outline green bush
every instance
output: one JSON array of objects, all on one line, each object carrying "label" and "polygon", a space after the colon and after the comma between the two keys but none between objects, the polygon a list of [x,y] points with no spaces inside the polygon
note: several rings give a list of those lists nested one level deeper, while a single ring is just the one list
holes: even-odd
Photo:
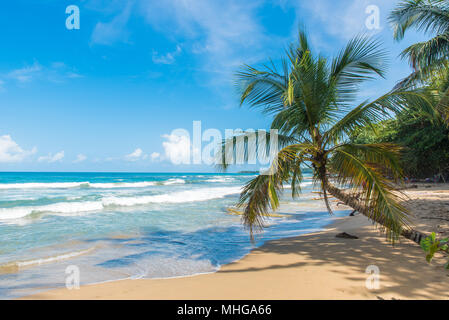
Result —
[{"label": "green bush", "polygon": [[402,158],[402,164],[404,169],[404,173],[409,177],[422,178],[432,177],[437,174],[441,174],[446,180],[449,173],[449,130],[446,124],[442,122],[431,121],[426,117],[412,111],[406,111],[395,119],[381,122],[371,128],[366,127],[361,129],[355,130],[351,138],[354,143],[377,143],[386,142],[395,143],[403,147]]},{"label": "green bush", "polygon": [[[449,240],[448,238],[438,240],[437,241],[435,232],[433,232],[430,236],[422,240],[420,244],[421,248],[426,252],[426,261],[430,264],[436,252],[442,251],[443,252],[447,252],[449,248],[448,244]],[[449,262],[445,264],[445,268],[449,270]]]}]

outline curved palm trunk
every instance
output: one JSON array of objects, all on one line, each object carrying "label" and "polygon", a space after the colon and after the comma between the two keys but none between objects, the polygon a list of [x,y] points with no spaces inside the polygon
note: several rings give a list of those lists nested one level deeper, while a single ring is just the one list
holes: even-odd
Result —
[{"label": "curved palm trunk", "polygon": [[[360,201],[355,197],[347,194],[342,191],[331,184],[327,182],[325,182],[324,186],[328,193],[335,197],[348,206],[354,209],[373,220],[369,215],[368,208]],[[401,232],[401,235],[408,239],[413,241],[418,244],[420,244],[421,240],[427,237],[428,235],[418,231],[411,229],[406,229]],[[377,224],[383,225],[383,221],[379,219],[378,221],[374,220]]]}]

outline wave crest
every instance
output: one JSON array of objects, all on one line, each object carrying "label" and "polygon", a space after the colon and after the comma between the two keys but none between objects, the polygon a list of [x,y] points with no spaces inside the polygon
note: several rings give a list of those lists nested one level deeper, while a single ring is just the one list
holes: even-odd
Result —
[{"label": "wave crest", "polygon": [[115,196],[102,198],[101,200],[95,201],[69,202],[63,202],[40,206],[26,207],[0,208],[0,220],[7,220],[24,218],[30,215],[42,213],[63,214],[74,214],[101,211],[108,207],[124,207],[142,205],[155,203],[159,204],[166,203],[175,203],[198,202],[221,198],[231,195],[240,193],[241,187],[222,187],[220,188],[205,188],[168,193],[158,195],[154,195],[133,197],[117,197]]},{"label": "wave crest", "polygon": [[117,182],[105,183],[79,182],[69,182],[47,183],[12,183],[0,184],[0,190],[17,189],[59,189],[82,188],[112,189],[115,188],[142,188],[151,186],[160,185],[185,184],[185,180],[179,179],[168,179],[170,180],[160,182],[154,181],[130,182]]}]

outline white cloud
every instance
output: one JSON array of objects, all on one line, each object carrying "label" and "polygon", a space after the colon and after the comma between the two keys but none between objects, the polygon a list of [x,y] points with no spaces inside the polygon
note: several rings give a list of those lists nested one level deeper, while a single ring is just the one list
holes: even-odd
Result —
[{"label": "white cloud", "polygon": [[178,56],[182,51],[180,45],[176,45],[176,50],[172,52],[169,52],[163,55],[159,54],[158,52],[154,50],[153,53],[152,59],[154,63],[159,64],[173,64],[175,61],[176,56]]},{"label": "white cloud", "polygon": [[224,6],[221,2],[206,0],[167,0],[165,1],[140,1],[138,6],[139,12],[153,27],[170,37],[180,36],[188,39],[189,48],[194,53],[200,56],[199,60],[207,70],[214,72],[228,73],[244,62],[251,63],[264,58],[266,53],[262,56],[260,50],[264,49],[264,44],[270,43],[272,48],[274,42],[279,39],[275,36],[268,37],[258,18],[258,10],[264,1],[245,1],[229,0]]},{"label": "white cloud", "polygon": [[52,163],[60,161],[65,157],[64,151],[61,151],[57,153],[53,155],[54,154],[50,153],[46,156],[42,156],[38,158],[38,161],[41,162],[45,162]]},{"label": "white cloud", "polygon": [[0,136],[0,163],[8,163],[19,162],[23,160],[27,157],[37,152],[36,147],[29,151],[25,150],[18,145],[9,135]]},{"label": "white cloud", "polygon": [[[21,68],[15,69],[3,75],[3,79],[9,82],[14,82],[23,85],[23,84],[38,80],[51,81],[49,82],[61,83],[68,79],[80,78],[82,77],[75,68],[67,66],[64,62],[54,62],[47,66],[43,66],[36,61],[30,66],[26,66]],[[1,92],[6,81],[0,80],[0,90]]]},{"label": "white cloud", "polygon": [[148,156],[144,154],[142,149],[141,148],[137,148],[131,153],[125,156],[125,159],[128,161],[136,161],[140,160],[148,158],[146,157]]},{"label": "white cloud", "polygon": [[67,79],[69,79],[82,78],[83,76],[77,72],[75,68],[68,66],[63,62],[54,62],[49,66],[51,67],[45,68],[45,70],[46,76],[49,81],[56,82],[63,82]]},{"label": "white cloud", "polygon": [[[263,19],[260,15],[260,9],[267,4],[266,0],[245,1],[235,0],[228,0],[225,4],[221,1],[199,0],[166,0],[162,1],[130,0],[113,1],[91,0],[88,7],[109,17],[109,22],[99,22],[95,27],[90,40],[93,44],[112,45],[118,42],[128,42],[132,31],[129,23],[130,17],[141,17],[156,30],[166,35],[169,41],[177,43],[179,39],[183,39],[182,51],[195,54],[199,68],[194,68],[200,71],[205,71],[211,74],[212,85],[228,85],[232,79],[235,69],[245,63],[252,64],[263,61],[286,43],[286,38],[269,33],[263,26]],[[153,62],[160,64],[172,64],[181,50],[178,46],[175,51],[163,51],[167,49],[154,48],[153,55]]]},{"label": "white cloud", "polygon": [[150,157],[153,162],[160,161],[162,160],[162,158],[161,154],[157,152],[153,152],[150,156]]},{"label": "white cloud", "polygon": [[83,154],[78,154],[76,159],[72,162],[77,163],[79,163],[84,161],[88,158]]},{"label": "white cloud", "polygon": [[72,72],[70,71],[66,73],[67,78],[73,79],[78,78],[82,78],[83,76],[76,72]]},{"label": "white cloud", "polygon": [[91,37],[91,42],[94,44],[107,45],[111,45],[119,41],[123,42],[127,42],[129,34],[126,29],[127,24],[131,13],[132,6],[132,2],[127,2],[125,7],[121,9],[119,14],[113,18],[110,22],[98,22],[95,27]]},{"label": "white cloud", "polygon": [[42,69],[42,67],[39,63],[35,62],[32,66],[27,66],[22,68],[16,69],[12,71],[7,74],[7,77],[15,80],[21,83],[29,82],[30,81],[40,73]]},{"label": "white cloud", "polygon": [[58,62],[53,62],[51,65],[51,67],[57,69],[61,68],[65,68],[66,66],[67,65],[63,62],[56,61]]},{"label": "white cloud", "polygon": [[165,153],[165,158],[169,160],[174,164],[189,163],[190,161],[190,153],[191,147],[190,140],[189,136],[180,134],[173,133],[169,135],[166,134],[161,137],[167,140],[162,143]]},{"label": "white cloud", "polygon": [[[373,35],[379,33],[386,27],[386,16],[390,11],[391,4],[381,0],[346,0],[342,1],[322,0],[313,2],[307,1],[304,2],[290,1],[290,4],[296,7],[297,14],[297,18],[300,19],[307,16],[306,12],[310,13],[312,18],[317,19],[320,23],[321,28],[329,35],[338,37],[344,40],[348,40],[358,34],[369,34]],[[382,23],[379,29],[368,29],[366,26],[366,21],[369,15],[366,11],[368,7],[374,5],[380,9],[380,13],[383,18]]]}]

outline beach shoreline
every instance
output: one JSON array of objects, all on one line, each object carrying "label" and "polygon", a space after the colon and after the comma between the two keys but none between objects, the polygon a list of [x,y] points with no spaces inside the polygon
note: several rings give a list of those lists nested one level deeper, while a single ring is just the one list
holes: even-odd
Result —
[{"label": "beach shoreline", "polygon": [[[238,261],[222,266],[217,272],[178,278],[122,280],[83,286],[79,290],[55,289],[22,298],[25,299],[207,299],[308,299],[449,299],[449,278],[443,266],[448,257],[437,256],[430,266],[426,263],[424,253],[419,246],[404,238],[393,247],[368,219],[360,215],[352,217],[338,218],[322,231],[270,241],[255,249]],[[437,209],[449,199],[449,188],[447,184],[405,190],[409,199],[406,204],[413,212],[416,217],[418,225],[427,231],[434,227],[418,217],[423,208],[420,200],[429,198],[426,214],[433,212],[437,215],[442,214]],[[373,287],[371,271],[379,269],[379,288]],[[349,239],[335,238],[336,234],[345,232],[358,237],[358,239]],[[440,234],[445,235],[444,229]]]}]

